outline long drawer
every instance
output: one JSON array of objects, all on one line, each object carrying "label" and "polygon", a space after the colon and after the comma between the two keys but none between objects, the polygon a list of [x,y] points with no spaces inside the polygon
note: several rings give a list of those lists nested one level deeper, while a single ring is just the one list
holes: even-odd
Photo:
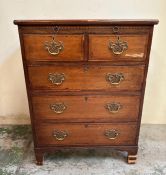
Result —
[{"label": "long drawer", "polygon": [[59,65],[59,66],[52,65],[50,66],[30,66],[28,69],[29,76],[31,89],[36,90],[65,90],[63,91],[75,90],[79,91],[84,90],[93,90],[116,91],[122,91],[137,90],[141,90],[143,81],[144,73],[144,65],[134,66],[92,66],[92,65],[88,67],[80,65],[74,66],[66,65],[68,66],[63,66]]},{"label": "long drawer", "polygon": [[32,99],[32,103],[34,107],[33,112],[34,112],[34,116],[37,121],[40,121],[41,119],[48,120],[54,120],[58,122],[65,122],[63,121],[72,122],[120,122],[133,121],[137,121],[140,102],[140,96],[116,96],[104,95],[72,96],[50,96],[45,95],[41,96],[33,96]]},{"label": "long drawer", "polygon": [[110,145],[108,146],[115,145],[132,145],[136,144],[136,133],[137,125],[135,124],[120,124],[122,123],[114,124],[92,124],[88,123],[76,124],[50,124],[40,123],[42,124],[37,124],[35,128],[37,134],[36,135],[36,140],[38,145],[41,146],[51,145],[54,146],[66,145],[64,146],[70,145],[68,146],[75,145]]}]

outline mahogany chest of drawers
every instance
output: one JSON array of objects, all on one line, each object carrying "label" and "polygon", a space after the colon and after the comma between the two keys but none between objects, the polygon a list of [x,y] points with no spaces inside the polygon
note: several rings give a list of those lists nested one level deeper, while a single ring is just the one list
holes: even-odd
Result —
[{"label": "mahogany chest of drawers", "polygon": [[141,118],[145,87],[154,24],[158,24],[157,20],[91,20],[17,20],[13,22],[18,25],[27,90],[33,133],[36,161],[38,165],[42,165],[44,153],[67,148],[98,148],[102,147],[115,149],[128,152],[128,163],[135,163],[138,147],[138,140]]}]

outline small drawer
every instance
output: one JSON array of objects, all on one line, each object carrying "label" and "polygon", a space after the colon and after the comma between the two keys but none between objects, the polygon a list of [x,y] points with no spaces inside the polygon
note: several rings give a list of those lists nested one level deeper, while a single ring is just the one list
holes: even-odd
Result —
[{"label": "small drawer", "polygon": [[136,66],[84,66],[78,65],[77,67],[67,65],[69,66],[30,66],[28,69],[30,81],[30,85],[31,89],[36,90],[61,90],[65,91],[74,90],[80,91],[81,90],[96,90],[115,91],[119,91],[126,90],[124,91],[135,90],[141,90],[144,74],[144,65]]},{"label": "small drawer", "polygon": [[138,35],[130,34],[132,35],[122,34],[120,35],[89,35],[89,59],[93,61],[143,61],[146,59],[147,51],[148,39],[148,35]]},{"label": "small drawer", "polygon": [[119,123],[111,124],[93,124],[89,123],[73,124],[47,124],[43,123],[41,124],[37,124],[35,128],[36,130],[36,140],[38,145],[41,146],[51,145],[54,146],[65,145],[63,146],[74,145],[72,146],[86,145],[90,146],[91,145],[107,145],[111,146],[116,145],[132,145],[136,144],[136,135],[137,125],[135,124],[123,124]]},{"label": "small drawer", "polygon": [[53,120],[57,122],[113,122],[124,122],[137,121],[138,117],[140,102],[140,96],[128,96],[96,95],[79,96],[75,95],[71,96],[46,96],[32,96],[32,100],[34,116],[37,121],[42,120]]},{"label": "small drawer", "polygon": [[39,34],[24,34],[23,37],[24,44],[25,50],[25,56],[28,61],[80,61],[84,59],[83,53],[84,51],[83,47],[84,37],[83,35],[59,35],[53,36],[55,35]]}]

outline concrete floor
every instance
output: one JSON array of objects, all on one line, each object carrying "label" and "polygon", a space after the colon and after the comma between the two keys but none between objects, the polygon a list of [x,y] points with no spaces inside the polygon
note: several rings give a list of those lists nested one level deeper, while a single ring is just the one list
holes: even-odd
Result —
[{"label": "concrete floor", "polygon": [[166,125],[142,125],[141,130],[139,143],[139,147],[138,158],[137,164],[133,165],[129,165],[125,162],[125,158],[126,152],[119,152],[112,150],[72,150],[60,151],[55,154],[47,155],[43,166],[36,166],[34,162],[35,161],[33,149],[33,144],[31,134],[31,129],[29,125],[25,126],[6,126],[0,127],[0,175],[166,175]]}]

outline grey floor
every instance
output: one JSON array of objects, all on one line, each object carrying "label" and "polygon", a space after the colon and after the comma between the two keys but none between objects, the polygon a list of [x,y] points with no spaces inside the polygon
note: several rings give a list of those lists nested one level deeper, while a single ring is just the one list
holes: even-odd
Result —
[{"label": "grey floor", "polygon": [[126,152],[119,152],[112,150],[73,150],[59,151],[58,153],[45,156],[45,161],[43,166],[36,166],[34,162],[35,161],[33,149],[33,144],[31,134],[31,130],[30,126],[6,126],[0,127],[0,175],[166,175],[166,125],[142,125],[140,135],[138,157],[137,164],[133,165],[128,165],[126,162]]}]

